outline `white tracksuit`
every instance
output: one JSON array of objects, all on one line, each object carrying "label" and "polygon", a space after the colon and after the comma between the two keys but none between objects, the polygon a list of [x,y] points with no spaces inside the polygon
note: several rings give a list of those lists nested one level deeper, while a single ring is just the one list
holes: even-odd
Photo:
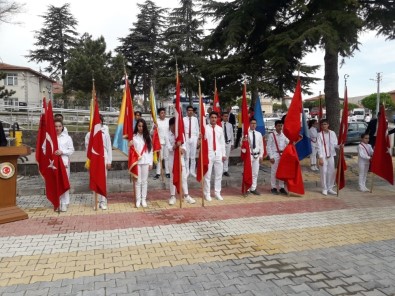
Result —
[{"label": "white tracksuit", "polygon": [[318,133],[319,157],[321,159],[323,159],[323,165],[320,171],[322,190],[332,190],[335,183],[335,171],[334,156],[336,156],[336,152],[335,148],[338,148],[337,141],[338,143],[337,137],[334,131],[330,130],[326,133],[322,131]]},{"label": "white tracksuit", "polygon": [[137,133],[133,138],[133,144],[137,152],[142,155],[138,162],[138,176],[136,184],[136,203],[139,204],[142,200],[146,200],[147,195],[148,175],[149,171],[149,167],[153,162],[153,150],[149,151],[147,149],[141,154],[145,145],[144,139],[142,135]]},{"label": "white tracksuit", "polygon": [[[160,139],[161,149],[160,153],[161,153],[162,160],[164,160],[165,170],[165,174],[169,174],[168,154],[168,150],[165,148],[166,144],[166,139],[169,129],[169,118],[166,118],[162,120],[158,117],[157,120],[157,124],[159,139]],[[156,169],[156,174],[159,175],[161,174],[162,163],[159,164],[158,162]],[[153,132],[153,129],[151,129],[151,136]]]},{"label": "white tracksuit", "polygon": [[199,123],[197,117],[193,116],[189,117],[187,116],[183,118],[184,124],[184,128],[186,143],[185,142],[186,154],[186,164],[187,174],[191,172],[196,175],[196,157],[197,143],[199,135]]},{"label": "white tracksuit", "polygon": [[312,152],[310,156],[310,160],[311,166],[316,166],[317,164],[318,145],[318,133],[316,127],[312,126],[309,130],[309,134],[311,142]]},{"label": "white tracksuit", "polygon": [[[288,144],[289,142],[288,138],[281,132],[279,135],[275,130],[274,132],[270,133],[268,137],[267,148],[267,152],[269,156],[270,159],[274,159],[275,162],[271,164],[271,188],[277,188],[276,181],[278,181],[279,185],[280,188],[284,188],[284,181],[283,181],[276,179],[276,174],[278,167],[279,162],[283,151]],[[277,147],[276,145],[277,142]]]},{"label": "white tracksuit", "polygon": [[204,191],[205,197],[210,197],[210,183],[211,175],[213,167],[215,172],[215,194],[216,196],[220,195],[223,170],[223,163],[222,158],[226,157],[225,144],[224,136],[222,127],[216,125],[214,126],[215,140],[216,147],[214,150],[213,132],[213,128],[211,125],[207,125],[205,129],[205,133],[208,144],[209,159],[209,163],[208,170],[204,177]]},{"label": "white tracksuit", "polygon": [[[176,194],[176,188],[173,183],[173,174],[174,156],[174,152],[173,147],[175,143],[175,136],[170,130],[167,137],[166,138],[166,147],[168,151],[169,157],[169,167],[171,178],[169,179],[170,195],[173,196]],[[187,172],[186,170],[184,157],[182,155],[181,160],[182,182],[183,195],[188,195]],[[186,150],[185,145],[186,144],[181,144],[180,148],[185,151]]]},{"label": "white tracksuit", "polygon": [[[74,152],[74,148],[72,139],[67,133],[63,132],[57,137],[58,143],[58,149],[62,151],[62,153],[61,157],[65,166],[67,173],[68,179],[70,176],[70,157]],[[69,190],[68,190],[60,196],[60,200],[61,204],[66,204],[67,206],[70,202],[70,199]]]},{"label": "white tracksuit", "polygon": [[370,162],[370,160],[373,154],[373,150],[370,144],[366,144],[361,142],[358,146],[358,158],[359,178],[359,189],[362,190],[366,189],[366,180],[369,168]]}]

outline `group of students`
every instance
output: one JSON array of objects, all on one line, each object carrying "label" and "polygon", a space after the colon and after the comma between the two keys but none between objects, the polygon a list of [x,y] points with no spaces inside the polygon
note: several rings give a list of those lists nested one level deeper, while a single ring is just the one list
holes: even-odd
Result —
[{"label": "group of students", "polygon": [[[331,194],[335,195],[338,193],[334,190],[335,182],[335,175],[336,175],[334,158],[336,155],[336,151],[339,147],[337,137],[334,131],[330,130],[328,121],[326,119],[322,119],[320,123],[315,119],[311,119],[308,124],[312,150],[310,157],[311,170],[316,171],[320,171],[321,184],[322,188],[322,194],[325,195]],[[359,179],[358,183],[360,192],[365,192],[369,191],[366,186],[366,180],[373,151],[372,147],[369,143],[369,134],[364,132],[361,136],[361,140],[358,146],[358,157]],[[317,155],[318,157],[318,163],[321,168],[320,170],[317,166]],[[319,124],[320,126],[320,130],[318,130]]]},{"label": "group of students", "polygon": [[[137,111],[135,117],[134,138],[127,144],[134,147],[141,157],[137,160],[138,174],[135,190],[137,207],[147,207],[148,177],[153,165],[153,151],[152,136],[155,129],[157,129],[161,146],[161,158],[164,164],[165,176],[169,179],[170,191],[169,205],[174,205],[176,201],[172,170],[175,150],[180,146],[182,155],[181,159],[182,173],[181,180],[185,202],[192,204],[196,202],[189,194],[188,185],[188,176],[196,177],[196,162],[197,150],[200,144],[200,130],[199,123],[192,106],[187,106],[187,115],[183,118],[184,124],[184,144],[176,142],[175,129],[175,118],[166,118],[165,108],[159,108],[157,123],[153,125],[150,132],[146,122],[141,116],[141,112]],[[221,126],[217,124],[218,114],[213,111],[209,113],[205,136],[208,144],[209,167],[204,177],[203,193],[205,200],[212,201],[210,184],[211,176],[214,169],[214,197],[218,200],[223,200],[221,193],[222,176],[229,176],[229,160],[230,152],[234,147],[234,138],[233,127],[229,120],[229,112],[222,112]],[[334,158],[339,147],[337,143],[337,136],[329,127],[329,122],[325,118],[319,123],[315,118],[308,122],[313,154],[310,155],[311,167],[312,171],[320,171],[322,195],[337,194],[334,189],[335,183],[335,167]],[[283,121],[279,120],[275,122],[275,130],[267,136],[267,152],[271,165],[271,193],[276,195],[280,194],[287,195],[284,182],[276,178],[277,168],[283,152],[289,141],[283,133]],[[253,183],[247,192],[258,196],[257,183],[260,163],[264,157],[263,137],[261,133],[256,130],[256,120],[252,117],[250,121],[248,136],[242,139],[248,141],[250,146]],[[63,118],[61,114],[55,114],[55,129],[58,137],[59,149],[54,153],[61,156],[66,168],[68,177],[70,174],[70,157],[74,151],[72,138],[68,134],[67,128],[63,124]],[[366,186],[366,179],[373,150],[369,142],[369,135],[364,133],[361,137],[361,142],[358,146],[359,190],[363,192],[368,190]],[[101,115],[103,143],[105,154],[106,171],[111,168],[112,158],[112,147],[108,127],[103,124],[103,119]],[[61,202],[60,211],[66,211],[70,200],[68,191],[60,197]],[[99,195],[99,208],[107,210],[107,198]],[[158,163],[154,179],[158,179],[161,174],[162,164]],[[85,145],[87,149],[89,142],[89,131],[85,138]]]},{"label": "group of students", "polygon": [[[138,178],[136,184],[136,207],[147,207],[147,199],[148,171],[152,168],[153,162],[153,158],[152,141],[151,137],[155,129],[157,129],[161,146],[161,159],[164,163],[164,169],[166,177],[170,179],[170,193],[169,204],[173,206],[176,202],[175,192],[176,188],[173,184],[173,177],[172,173],[174,155],[174,151],[180,146],[183,157],[181,158],[182,172],[182,185],[184,196],[184,201],[192,204],[196,202],[189,194],[187,181],[189,176],[196,177],[196,164],[197,150],[200,144],[200,129],[198,120],[194,112],[193,106],[187,106],[187,115],[183,118],[184,128],[184,144],[175,141],[175,118],[166,118],[165,108],[159,108],[157,123],[152,126],[151,133],[148,132],[147,123],[141,118],[136,121],[133,140],[129,142],[129,146],[133,146],[142,157],[138,160]],[[206,132],[205,135],[208,145],[208,157],[209,161],[208,170],[204,176],[204,184],[203,191],[205,200],[210,201],[212,200],[210,184],[211,176],[214,169],[214,197],[218,200],[223,200],[221,193],[222,176],[230,176],[228,171],[229,167],[229,160],[230,152],[234,145],[234,138],[233,127],[229,120],[229,113],[224,111],[221,115],[222,117],[221,126],[217,124],[217,119],[219,115],[215,111],[210,111],[208,119],[208,123],[205,128]],[[256,129],[256,119],[250,119],[249,142],[251,146],[251,155],[253,171],[253,184],[249,191],[253,194],[259,195],[256,189],[259,170],[259,163],[263,158],[263,143],[262,136]],[[160,162],[156,169],[155,180],[160,178],[162,166]]]}]

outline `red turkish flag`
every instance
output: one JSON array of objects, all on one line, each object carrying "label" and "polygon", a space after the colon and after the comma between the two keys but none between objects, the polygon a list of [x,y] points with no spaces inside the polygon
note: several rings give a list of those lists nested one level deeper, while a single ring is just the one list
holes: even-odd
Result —
[{"label": "red turkish flag", "polygon": [[60,202],[60,196],[68,190],[70,189],[70,186],[65,166],[61,157],[54,154],[58,149],[58,142],[54,124],[53,114],[51,101],[49,101],[47,110],[46,115],[46,128],[45,139],[43,145],[45,149],[44,157],[40,161],[40,166],[44,167],[44,172],[43,176],[45,180],[46,192],[47,198],[53,205],[55,210],[59,208]]},{"label": "red turkish flag", "polygon": [[[133,140],[134,128],[134,114],[133,101],[127,75],[125,75],[125,87],[126,103],[125,110],[123,134],[123,138],[129,141]],[[136,151],[134,146],[129,147],[128,162],[128,168],[133,177],[138,178],[138,168],[137,163],[140,157],[139,153]]]},{"label": "red turkish flag", "polygon": [[[205,114],[202,97],[200,95],[199,106],[200,119],[199,121],[200,123],[201,141],[200,151],[198,159],[197,168],[197,174],[196,178],[198,182],[201,182],[208,169],[209,160],[208,155],[208,145],[207,140],[205,134]],[[200,84],[199,87],[200,89]]]},{"label": "red turkish flag", "polygon": [[[176,95],[175,118],[175,141],[184,144],[184,128],[182,114],[180,98],[180,82],[178,74],[178,70],[177,69],[176,78]],[[182,182],[181,180],[182,174],[180,162],[181,162],[181,158],[180,147],[177,147],[174,152],[173,177],[173,183],[176,188],[178,193],[182,192],[181,191],[181,186]]]},{"label": "red turkish flag", "polygon": [[299,140],[300,136],[301,119],[302,105],[301,84],[299,79],[298,79],[294,95],[287,113],[284,124],[284,135],[288,138],[290,142],[284,150],[280,159],[276,175],[276,178],[285,181],[287,184],[289,191],[299,194],[305,194],[300,164],[297,152],[294,144]]},{"label": "red turkish flag", "polygon": [[248,139],[249,121],[248,108],[247,104],[246,91],[246,83],[244,83],[242,98],[242,105],[241,107],[243,127],[243,138],[241,146],[241,158],[244,163],[243,169],[242,188],[242,194],[245,194],[248,189],[252,186],[252,173],[251,154],[250,147]]},{"label": "red turkish flag", "polygon": [[388,124],[385,117],[385,112],[384,105],[380,105],[380,114],[378,120],[378,125],[377,132],[376,141],[373,154],[371,161],[371,172],[372,172],[386,180],[391,184],[394,185],[393,167],[391,153],[390,144],[388,136]]},{"label": "red turkish flag", "polygon": [[44,158],[45,156],[42,148],[46,135],[46,109],[47,109],[45,96],[42,102],[42,109],[40,119],[38,132],[37,136],[36,149],[35,153],[36,161],[38,165],[38,168],[42,177],[44,177],[45,170],[44,167]]},{"label": "red turkish flag", "polygon": [[94,107],[93,118],[90,133],[89,143],[87,152],[87,156],[90,161],[90,166],[89,170],[90,178],[90,189],[95,192],[103,196],[107,196],[106,187],[106,177],[105,150],[104,148],[102,126],[99,113],[99,108],[96,96],[93,93],[94,99]]},{"label": "red turkish flag", "polygon": [[221,111],[219,99],[219,96],[216,85],[215,87],[214,98],[213,107],[213,111],[217,112],[218,113],[217,120],[217,125],[222,126]]},{"label": "red turkish flag", "polygon": [[[347,87],[345,87],[343,110],[340,126],[339,130],[338,145],[343,145],[346,143],[348,128],[348,98]],[[338,189],[340,190],[344,188],[345,186],[345,173],[344,173],[347,169],[347,167],[344,154],[344,148],[340,148],[339,153],[339,161],[336,173],[336,181],[338,184]]]}]

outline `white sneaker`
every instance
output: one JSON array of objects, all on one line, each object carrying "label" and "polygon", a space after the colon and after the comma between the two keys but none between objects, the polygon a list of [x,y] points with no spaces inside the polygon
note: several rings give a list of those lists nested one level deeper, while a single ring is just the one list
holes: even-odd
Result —
[{"label": "white sneaker", "polygon": [[60,205],[60,211],[62,212],[66,212],[67,210],[67,205],[62,203]]},{"label": "white sneaker", "polygon": [[102,210],[107,210],[108,206],[107,208],[107,202],[105,201],[101,201],[99,204],[99,208],[104,209]]},{"label": "white sneaker", "polygon": [[175,196],[171,196],[169,200],[169,205],[174,205],[176,202],[176,197]]},{"label": "white sneaker", "polygon": [[223,198],[220,194],[216,194],[215,196],[217,200],[221,200],[222,202]]},{"label": "white sneaker", "polygon": [[137,199],[136,202],[136,207],[139,208],[140,208],[141,204],[141,199]]},{"label": "white sneaker", "polygon": [[314,170],[317,171],[319,171],[319,168],[316,166],[314,166]]},{"label": "white sneaker", "polygon": [[197,175],[195,174],[197,173],[191,172],[190,171],[190,175],[196,178]]},{"label": "white sneaker", "polygon": [[210,195],[206,195],[208,196],[205,196],[205,199],[208,201],[212,201],[212,197]]},{"label": "white sneaker", "polygon": [[370,190],[365,187],[366,188],[360,188],[359,191],[364,192],[370,192]]},{"label": "white sneaker", "polygon": [[186,195],[184,198],[184,201],[188,203],[193,204],[197,202],[189,195]]},{"label": "white sneaker", "polygon": [[322,194],[325,196],[327,196],[328,195],[328,191],[326,190],[322,190]]},{"label": "white sneaker", "polygon": [[333,195],[337,195],[337,192],[333,191],[335,190],[330,189],[329,188],[328,193]]},{"label": "white sneaker", "polygon": [[147,206],[147,204],[146,199],[142,199],[142,203],[141,201],[142,207],[146,208]]}]

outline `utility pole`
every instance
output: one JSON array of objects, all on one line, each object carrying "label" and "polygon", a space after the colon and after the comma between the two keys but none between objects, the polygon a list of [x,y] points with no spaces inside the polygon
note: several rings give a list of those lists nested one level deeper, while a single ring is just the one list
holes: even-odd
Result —
[{"label": "utility pole", "polygon": [[380,103],[380,83],[382,79],[382,76],[380,72],[376,73],[376,79],[371,79],[377,82],[377,91],[376,108],[376,118],[378,118],[379,107]]}]

